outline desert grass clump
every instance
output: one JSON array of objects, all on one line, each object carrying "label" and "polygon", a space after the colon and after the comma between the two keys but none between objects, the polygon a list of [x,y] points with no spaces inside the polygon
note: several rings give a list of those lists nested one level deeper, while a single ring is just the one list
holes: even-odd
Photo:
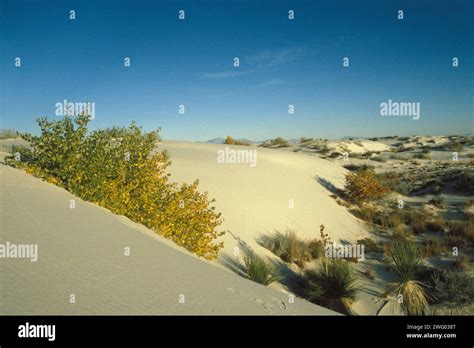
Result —
[{"label": "desert grass clump", "polygon": [[426,284],[420,281],[422,275],[425,269],[422,263],[421,253],[416,243],[409,240],[397,239],[392,241],[387,250],[387,258],[390,263],[390,269],[397,276],[397,281],[390,285],[388,289],[388,293],[393,293],[400,302],[402,308],[407,315],[421,315],[428,309],[428,304],[427,295],[425,291]]},{"label": "desert grass clump", "polygon": [[364,245],[364,248],[365,252],[371,253],[372,252],[376,253],[380,253],[384,251],[384,250],[383,246],[379,245],[376,241],[370,238],[363,238],[365,239],[361,239],[357,240],[357,244],[362,245]]},{"label": "desert grass clump", "polygon": [[288,141],[281,137],[276,137],[278,138],[271,139],[266,141],[259,146],[263,147],[276,148],[290,147],[290,145],[288,142]]},{"label": "desert grass clump", "polygon": [[446,246],[440,238],[434,237],[430,237],[432,238],[428,238],[422,242],[421,247],[421,251],[424,257],[439,256],[445,254],[448,250]]},{"label": "desert grass clump", "polygon": [[357,208],[352,210],[353,215],[365,221],[370,224],[374,222],[375,217],[377,213],[376,209],[371,205],[366,204],[362,204]]},{"label": "desert grass clump", "polygon": [[299,239],[294,231],[290,231],[283,233],[277,231],[272,235],[260,236],[257,242],[262,246],[266,248],[278,256],[284,261],[290,263],[294,263],[301,267],[303,267],[305,263],[312,259],[312,252],[313,252],[305,241]]},{"label": "desert grass clump", "polygon": [[244,268],[247,279],[254,281],[263,285],[268,285],[281,279],[277,274],[275,267],[268,261],[257,255],[253,253],[244,257]]},{"label": "desert grass clump", "polygon": [[405,225],[401,224],[395,228],[392,234],[392,238],[395,239],[400,239],[404,240],[409,239],[412,237],[412,234],[409,228],[408,229]]},{"label": "desert grass clump", "polygon": [[411,229],[414,234],[421,234],[427,232],[427,227],[429,216],[429,214],[423,210],[419,209],[408,209],[404,215],[405,222]]},{"label": "desert grass clump", "polygon": [[468,256],[458,256],[460,255],[456,256],[454,261],[453,264],[453,268],[458,271],[467,271],[469,267],[470,260]]},{"label": "desert grass clump", "polygon": [[319,240],[315,239],[308,242],[308,249],[312,259],[318,259],[325,256],[325,249],[323,243]]},{"label": "desert grass clump", "polygon": [[370,224],[375,224],[380,226],[386,229],[389,228],[396,228],[402,224],[402,217],[398,209],[394,210],[386,211],[376,209],[373,205],[365,203],[361,203],[359,206],[351,211],[355,216],[365,221]]},{"label": "desert grass clump", "polygon": [[311,269],[306,271],[303,276],[306,292],[309,298],[316,303],[341,313],[348,314],[352,314],[351,307],[357,298],[359,287],[357,280],[350,263],[344,260],[338,259],[328,259],[324,258],[316,269]]},{"label": "desert grass clump", "polygon": [[360,202],[380,198],[390,191],[389,189],[381,184],[377,179],[373,170],[369,169],[356,172],[351,172],[346,174],[346,178],[345,193],[349,199],[355,202]]},{"label": "desert grass clump", "polygon": [[31,150],[28,161],[16,161],[14,157],[7,158],[7,163],[13,166],[25,168],[29,172],[61,187],[81,198],[104,207],[117,214],[126,216],[135,222],[142,224],[199,256],[209,259],[215,258],[223,244],[214,242],[222,233],[217,230],[222,221],[212,204],[214,200],[207,199],[207,193],[198,192],[198,181],[180,185],[170,182],[166,170],[170,163],[167,153],[156,151],[159,131],[144,133],[134,122],[127,128],[112,128],[88,132],[89,115],[79,115],[74,118],[66,117],[56,121],[49,121],[45,118],[38,119],[38,123],[41,129],[41,135],[30,137]]},{"label": "desert grass clump", "polygon": [[384,211],[380,211],[375,214],[373,218],[373,223],[385,228],[395,228],[399,226],[402,222],[402,218],[399,209],[394,209],[386,212]]},{"label": "desert grass clump", "polygon": [[466,247],[470,243],[474,243],[474,221],[471,219],[464,221],[451,221],[447,223],[448,232],[444,235],[444,239],[446,244],[451,247]]},{"label": "desert grass clump", "polygon": [[4,128],[0,129],[0,139],[16,139],[20,137],[20,136],[19,132],[13,129],[2,129]]}]

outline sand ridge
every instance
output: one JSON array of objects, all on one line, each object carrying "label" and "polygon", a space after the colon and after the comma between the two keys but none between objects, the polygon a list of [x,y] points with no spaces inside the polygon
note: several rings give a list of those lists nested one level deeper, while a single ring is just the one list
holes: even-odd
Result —
[{"label": "sand ridge", "polygon": [[[4,259],[0,262],[2,278],[0,297],[0,311],[1,315],[90,314],[163,314],[204,315],[221,314],[226,315],[255,314],[262,315],[277,314],[330,315],[336,313],[298,298],[291,305],[286,294],[250,281],[217,267],[212,263],[199,258],[145,228],[95,205],[81,200],[62,189],[11,167],[0,165],[0,220],[1,242],[38,244],[38,259],[36,263],[25,259]],[[70,208],[70,199],[77,201],[74,209]],[[125,256],[125,247],[130,247],[130,256]],[[75,303],[70,303],[73,294]]]}]

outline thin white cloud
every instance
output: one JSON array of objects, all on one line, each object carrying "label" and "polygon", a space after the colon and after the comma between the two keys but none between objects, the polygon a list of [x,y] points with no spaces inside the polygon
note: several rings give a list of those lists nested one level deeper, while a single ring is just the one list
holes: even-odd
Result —
[{"label": "thin white cloud", "polygon": [[273,79],[271,80],[265,81],[259,84],[259,87],[270,87],[279,85],[286,84],[286,81],[279,79]]},{"label": "thin white cloud", "polygon": [[287,48],[275,50],[269,50],[261,51],[246,57],[240,62],[251,70],[239,70],[243,67],[237,69],[224,71],[201,73],[201,78],[218,80],[238,77],[260,71],[263,69],[276,67],[288,63],[294,62],[300,60],[310,53],[310,49],[299,47],[294,48]]},{"label": "thin white cloud", "polygon": [[201,74],[202,79],[203,78],[220,80],[218,79],[225,79],[237,77],[248,74],[252,71],[225,71],[209,73],[205,73]]},{"label": "thin white cloud", "polygon": [[249,64],[258,67],[273,67],[292,62],[299,60],[307,54],[309,50],[299,47],[301,48],[288,48],[276,50],[271,50],[261,51],[246,58]]}]

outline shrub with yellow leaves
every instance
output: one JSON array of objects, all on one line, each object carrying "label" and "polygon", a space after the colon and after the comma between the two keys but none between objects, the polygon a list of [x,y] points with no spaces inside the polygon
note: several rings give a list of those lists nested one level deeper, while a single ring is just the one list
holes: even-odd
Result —
[{"label": "shrub with yellow leaves", "polygon": [[373,169],[366,169],[355,172],[350,172],[346,175],[346,179],[345,192],[348,198],[353,201],[360,202],[380,198],[390,191],[389,189],[381,184],[376,178],[375,173]]},{"label": "shrub with yellow leaves", "polygon": [[58,121],[48,121],[44,117],[38,120],[42,135],[28,137],[32,150],[28,155],[28,162],[18,161],[11,157],[6,162],[12,166],[24,168],[30,173],[64,188],[85,200],[99,204],[117,214],[123,215],[150,228],[199,256],[209,259],[215,259],[224,243],[215,243],[215,239],[222,235],[217,229],[222,222],[220,214],[215,211],[214,200],[208,200],[207,193],[198,192],[198,182],[180,185],[170,182],[166,169],[171,163],[166,152],[156,151],[159,130],[145,134],[134,122],[127,128],[112,128],[88,132],[89,115],[79,115],[74,118],[66,117]]}]

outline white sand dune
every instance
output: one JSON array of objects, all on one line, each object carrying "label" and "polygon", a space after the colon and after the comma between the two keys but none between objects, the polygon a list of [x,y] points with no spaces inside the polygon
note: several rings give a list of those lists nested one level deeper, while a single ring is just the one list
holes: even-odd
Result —
[{"label": "white sand dune", "polygon": [[[190,182],[199,177],[200,189],[209,192],[209,197],[216,199],[215,206],[225,219],[222,228],[231,232],[223,236],[224,252],[232,253],[234,247],[239,246],[238,238],[259,253],[270,255],[266,250],[258,245],[256,241],[259,235],[291,229],[303,239],[319,238],[319,226],[324,223],[326,231],[334,241],[345,240],[352,242],[367,235],[363,225],[343,207],[338,205],[331,195],[331,185],[342,189],[347,170],[335,163],[314,156],[298,153],[246,146],[236,146],[166,141],[158,147],[169,151],[172,164],[169,169],[172,179],[179,182]],[[217,163],[217,151],[226,147],[236,150],[257,150],[257,164],[254,168],[247,164]],[[294,208],[289,208],[289,200],[293,200]]]},{"label": "white sand dune", "polygon": [[[0,258],[0,315],[51,314],[283,314],[330,315],[334,312],[297,298],[294,303],[290,303],[286,294],[247,280],[196,257],[145,228],[93,204],[84,202],[62,189],[33,177],[19,170],[0,165],[0,243],[37,244],[39,249],[38,262],[32,262],[28,259]],[[222,172],[214,174],[225,179],[214,184],[224,192],[234,194],[227,198],[232,200],[249,199],[250,191],[253,186],[254,198],[267,193],[264,189],[252,184],[251,176],[242,175],[241,179],[249,185],[244,191],[237,183],[227,188],[237,176],[223,166]],[[291,221],[298,218],[290,214],[282,219],[270,212],[282,202],[265,207],[275,196],[270,193],[269,198],[259,202],[235,204],[233,210],[236,220],[243,220],[243,226],[250,226],[248,219],[265,210],[279,222]],[[285,184],[295,187],[300,176],[288,177],[272,172],[272,161],[262,156],[262,172],[275,176]],[[203,173],[199,161],[188,169],[192,177],[201,177]],[[176,169],[182,168],[179,154],[181,146],[175,145]],[[320,190],[311,180],[311,174],[308,170],[308,180],[300,184],[312,183],[314,187],[307,189],[315,194]],[[124,247],[131,247],[131,256],[124,256]],[[76,199],[75,209],[70,208],[70,199]],[[75,294],[75,303],[69,303],[71,294]],[[230,209],[223,199],[222,209]],[[186,303],[178,303],[182,293]],[[256,212],[250,210],[262,205]],[[230,213],[230,221],[235,221]],[[243,212],[238,211],[240,207],[244,208]],[[204,161],[201,166],[207,167]]]},{"label": "white sand dune", "polygon": [[358,154],[362,154],[368,152],[374,152],[391,151],[390,147],[385,144],[381,142],[368,140],[360,140],[356,141],[346,141],[328,142],[328,148],[336,150],[339,152],[346,152],[354,154],[354,153]]}]

